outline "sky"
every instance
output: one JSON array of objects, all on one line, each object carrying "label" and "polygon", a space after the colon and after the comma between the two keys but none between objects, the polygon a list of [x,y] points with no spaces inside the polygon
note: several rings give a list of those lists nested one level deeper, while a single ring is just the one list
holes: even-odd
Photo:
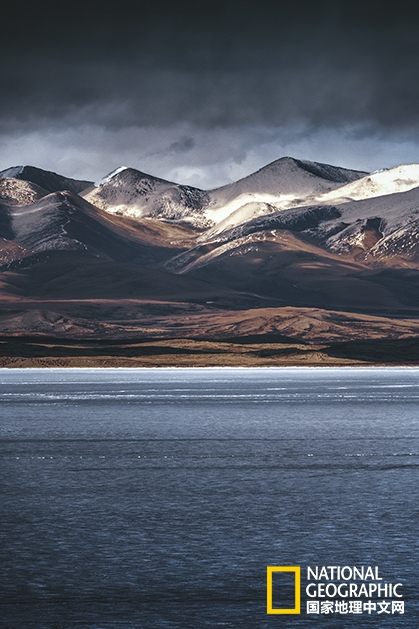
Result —
[{"label": "sky", "polygon": [[419,161],[419,10],[414,2],[403,0],[389,4],[381,2],[289,1],[204,0],[169,2],[120,0],[113,5],[89,0],[67,2],[25,0],[2,7],[0,49],[0,169],[27,163],[75,178],[97,180],[119,166],[127,166],[177,182],[208,188],[234,181],[285,155],[368,171]]}]

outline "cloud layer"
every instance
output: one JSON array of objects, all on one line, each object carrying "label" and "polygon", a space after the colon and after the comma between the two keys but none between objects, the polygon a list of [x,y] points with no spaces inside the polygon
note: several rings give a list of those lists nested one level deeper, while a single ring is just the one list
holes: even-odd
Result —
[{"label": "cloud layer", "polygon": [[[325,160],[332,140],[361,147],[359,168],[375,161],[364,155],[385,147],[384,162],[408,146],[409,161],[419,143],[419,66],[418,11],[414,3],[403,0],[391,9],[378,2],[361,3],[309,2],[290,3],[215,1],[164,3],[121,1],[110,8],[100,3],[69,3],[65,14],[59,2],[26,2],[4,8],[0,63],[2,86],[0,152],[2,167],[10,166],[18,152],[19,162],[42,161],[48,152],[71,170],[64,174],[76,174],[84,163],[99,176],[105,163],[111,169],[126,150],[123,162],[143,169],[160,161],[162,171],[195,167],[195,178],[205,184],[230,178],[237,165],[260,163],[276,145],[278,151],[272,158],[280,157],[284,148],[306,149],[307,153],[297,157]],[[317,138],[317,153],[313,157],[313,140]],[[345,166],[354,158],[349,150]],[[60,137],[61,146],[50,145]],[[342,147],[336,151],[344,157]]]}]

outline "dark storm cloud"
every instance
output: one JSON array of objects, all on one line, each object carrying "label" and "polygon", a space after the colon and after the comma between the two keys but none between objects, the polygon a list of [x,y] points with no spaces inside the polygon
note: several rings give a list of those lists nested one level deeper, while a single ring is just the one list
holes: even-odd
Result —
[{"label": "dark storm cloud", "polygon": [[[419,127],[419,64],[418,11],[414,2],[401,1],[390,8],[383,2],[350,3],[328,2],[248,2],[215,0],[211,2],[119,2],[112,6],[99,2],[71,3],[44,2],[10,3],[2,11],[0,120],[3,128],[22,131],[44,124],[50,125],[92,123],[111,129],[149,125],[164,126],[185,122],[203,127],[262,124],[271,127],[303,122],[308,129],[362,123],[383,131]],[[172,150],[188,150],[180,144]]]},{"label": "dark storm cloud", "polygon": [[195,147],[195,140],[191,137],[184,137],[179,140],[171,143],[169,146],[169,150],[175,153],[184,153],[189,151]]}]

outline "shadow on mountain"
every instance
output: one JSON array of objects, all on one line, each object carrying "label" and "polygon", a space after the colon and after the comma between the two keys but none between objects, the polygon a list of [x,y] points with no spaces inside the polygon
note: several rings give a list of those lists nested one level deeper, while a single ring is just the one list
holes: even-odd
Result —
[{"label": "shadow on mountain", "polygon": [[136,264],[118,262],[94,255],[84,251],[48,251],[31,255],[8,265],[8,270],[3,272],[3,277],[14,290],[23,297],[40,299],[85,300],[105,299],[109,300],[132,299],[185,302],[205,304],[209,302],[215,306],[232,309],[260,306],[261,301],[258,297],[214,285],[192,277],[176,275]]},{"label": "shadow on mountain", "polygon": [[314,246],[299,240],[293,235],[284,233],[281,242],[270,241],[246,242],[217,255],[213,251],[206,261],[199,261],[195,268],[187,269],[187,274],[214,284],[256,294],[289,306],[317,308],[383,315],[419,315],[419,270],[411,268],[371,268],[347,258],[327,253]]},{"label": "shadow on mountain", "polygon": [[137,340],[131,343],[126,341],[113,343],[109,341],[94,340],[85,342],[57,339],[21,336],[17,338],[0,337],[0,357],[40,358],[66,358],[77,357],[81,358],[102,356],[124,358],[133,358],[151,356],[174,355],[196,355],[205,354],[204,350],[168,346],[155,346],[142,344]]},{"label": "shadow on mountain", "polygon": [[14,236],[15,236],[14,231],[12,225],[12,219],[10,213],[9,207],[0,204],[0,237],[9,240],[13,240]]},{"label": "shadow on mountain", "polygon": [[406,364],[406,363],[419,364],[419,338],[408,338],[404,339],[380,339],[356,341],[351,341],[343,343],[335,343],[322,350],[329,356],[335,358],[341,358],[363,361],[373,363]]}]

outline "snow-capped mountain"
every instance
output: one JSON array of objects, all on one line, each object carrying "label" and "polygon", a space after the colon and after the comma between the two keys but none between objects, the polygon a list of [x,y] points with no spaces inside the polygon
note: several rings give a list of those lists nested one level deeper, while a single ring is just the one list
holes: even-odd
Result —
[{"label": "snow-capped mountain", "polygon": [[[287,209],[280,209],[270,206],[270,212],[258,214],[244,213],[248,206],[242,208],[243,216],[241,221],[235,220],[236,215],[205,232],[199,238],[201,243],[214,241],[225,242],[253,234],[271,230],[286,230],[296,233],[332,251],[349,254],[364,251],[375,258],[382,257],[391,250],[401,256],[411,256],[419,253],[417,241],[417,223],[419,215],[419,187],[412,187],[412,181],[406,182],[402,180],[398,182],[399,191],[375,197],[378,190],[377,186],[366,187],[365,198],[357,200],[348,200],[348,196],[340,197],[333,205],[328,194],[316,199],[316,205],[302,205]],[[388,179],[392,185],[394,180],[392,171],[388,171]],[[394,188],[385,181],[383,186],[384,190]],[[396,232],[400,247],[395,248]],[[363,179],[357,183],[366,185]],[[328,203],[322,202],[326,196]],[[388,243],[384,248],[380,245]]]},{"label": "snow-capped mountain", "polygon": [[[355,179],[355,173],[350,183],[338,185],[332,190],[318,194],[314,194],[310,192],[306,194],[277,196],[260,193],[241,194],[231,202],[216,208],[212,213],[210,209],[205,213],[215,223],[202,239],[216,237],[225,231],[241,225],[249,227],[254,220],[264,216],[268,217],[266,224],[287,221],[289,216],[295,216],[300,213],[307,214],[307,210],[301,209],[306,207],[316,208],[345,205],[351,201],[358,201],[402,193],[413,189],[419,186],[419,165],[413,164],[399,167],[371,174]],[[339,217],[343,211],[337,210]],[[317,210],[320,214],[324,215],[323,211]],[[392,199],[391,204],[396,200]]]},{"label": "snow-capped mountain", "polygon": [[254,173],[234,183],[209,191],[211,200],[206,212],[207,218],[217,225],[230,217],[236,225],[239,217],[246,216],[247,211],[255,212],[257,203],[259,207],[258,213],[270,213],[270,207],[285,208],[309,202],[320,194],[334,190],[359,179],[368,174],[362,171],[356,171],[319,163],[299,160],[289,157],[285,157],[271,163]]},{"label": "snow-capped mountain", "polygon": [[184,186],[148,175],[130,168],[120,167],[105,177],[97,184],[83,192],[82,196],[95,205],[109,212],[133,218],[141,218],[147,216],[164,220],[183,221],[201,228],[217,225],[221,222],[228,220],[233,224],[238,224],[256,215],[270,214],[272,205],[276,208],[293,206],[340,187],[364,176],[365,172],[355,171],[314,162],[302,161],[287,157],[275,161],[256,172],[234,183],[208,191],[188,186]]},{"label": "snow-capped mountain", "polygon": [[419,316],[419,165],[406,165],[372,174],[284,157],[235,183],[208,191],[168,181],[122,166],[96,182],[78,181],[32,167],[14,167],[0,173],[0,246],[1,256],[0,285],[19,295],[48,295],[53,299],[87,300],[91,298],[147,300],[147,309],[153,309],[153,281],[157,282],[155,293],[160,309],[184,309],[184,298],[190,308],[237,309],[245,306],[317,308],[375,314]]},{"label": "snow-capped mountain", "polygon": [[[146,222],[168,229],[185,225],[198,229],[195,246],[168,265],[180,273],[204,253],[240,239],[275,230],[295,233],[331,252],[347,255],[365,253],[366,258],[376,259],[397,255],[411,259],[416,256],[419,191],[419,165],[406,165],[369,174],[324,164],[285,157],[234,183],[212,190],[206,191],[164,180],[127,167],[120,167],[95,184],[85,181],[77,181],[30,166],[10,168],[0,173],[0,195],[2,236],[8,237],[15,232],[18,243],[37,249],[50,247],[63,248],[76,246],[69,236],[72,223],[68,215],[80,211],[80,206],[103,217],[113,215],[138,224]],[[48,196],[49,189],[78,189],[84,201],[78,196]],[[41,234],[43,224],[48,224],[46,240]],[[30,203],[32,208],[22,209]]]},{"label": "snow-capped mountain", "polygon": [[181,185],[151,176],[131,168],[120,167],[108,175],[95,186],[84,191],[81,195],[89,202],[110,213],[137,219],[147,217],[173,221],[183,221],[201,226],[208,223],[202,213],[202,209],[208,205],[209,199],[208,194],[202,190],[189,186]]},{"label": "snow-capped mountain", "polygon": [[300,160],[289,157],[283,157],[263,167],[254,173],[243,178],[234,183],[226,185],[211,191],[212,199],[218,203],[229,202],[241,194],[257,193],[264,193],[279,196],[284,194],[301,195],[305,196],[309,194],[319,193],[331,190],[357,180],[367,174],[365,171],[357,171],[315,162]]}]

